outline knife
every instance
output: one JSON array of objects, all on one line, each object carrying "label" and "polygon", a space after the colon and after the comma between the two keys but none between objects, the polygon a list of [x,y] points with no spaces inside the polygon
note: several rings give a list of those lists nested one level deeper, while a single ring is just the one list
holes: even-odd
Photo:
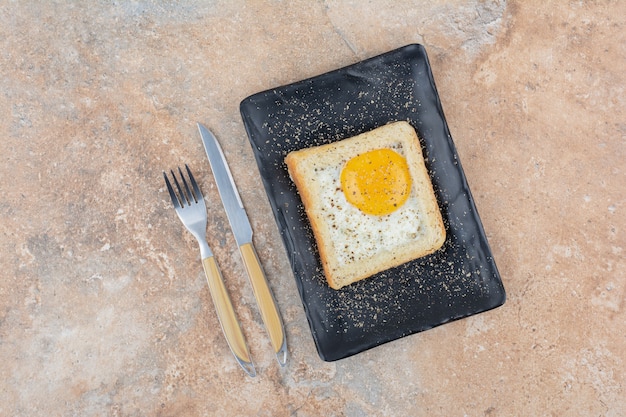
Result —
[{"label": "knife", "polygon": [[239,248],[262,318],[278,361],[281,366],[286,365],[287,355],[287,347],[283,323],[275,300],[268,283],[252,241],[253,231],[222,150],[215,136],[202,124],[198,123],[199,130],[217,186],[218,190],[237,244]]}]

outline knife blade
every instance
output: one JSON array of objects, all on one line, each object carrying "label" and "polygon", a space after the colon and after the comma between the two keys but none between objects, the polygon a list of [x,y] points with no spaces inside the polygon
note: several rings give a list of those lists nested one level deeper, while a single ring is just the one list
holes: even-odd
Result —
[{"label": "knife blade", "polygon": [[283,323],[275,300],[268,283],[252,240],[253,233],[252,228],[223,152],[215,136],[202,124],[198,122],[198,128],[217,186],[218,190],[237,244],[239,248],[262,318],[278,361],[281,366],[286,365],[287,355],[287,346]]}]

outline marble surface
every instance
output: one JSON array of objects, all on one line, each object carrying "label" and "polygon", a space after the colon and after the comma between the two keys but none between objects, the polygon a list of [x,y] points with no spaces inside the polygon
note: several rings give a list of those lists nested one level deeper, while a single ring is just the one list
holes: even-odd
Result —
[{"label": "marble surface", "polygon": [[[626,416],[626,256],[626,151],[626,1],[576,1],[314,1],[45,2],[1,0],[0,5],[0,185],[0,415],[5,416],[531,416]],[[450,128],[507,291],[507,303],[498,309],[405,338],[338,362],[326,363],[319,359],[239,114],[239,100],[258,91],[313,76],[416,41],[426,46]],[[204,121],[220,137],[253,224],[256,244],[285,321],[289,345],[289,365],[281,369],[274,359],[222,209],[194,122]],[[209,205],[209,235],[241,318],[260,375],[249,379],[235,364],[220,332],[193,238],[185,232],[170,205],[160,173],[185,162],[196,171]]]}]

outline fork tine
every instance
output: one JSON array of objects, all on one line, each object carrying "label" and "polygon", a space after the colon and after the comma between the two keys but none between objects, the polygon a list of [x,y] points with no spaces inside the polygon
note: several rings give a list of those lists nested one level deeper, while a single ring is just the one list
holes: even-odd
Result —
[{"label": "fork tine", "polygon": [[180,167],[178,167],[178,170],[183,183],[186,194],[189,204],[192,204],[192,202],[197,202],[197,200],[193,193],[192,193],[190,188]]},{"label": "fork tine", "polygon": [[[190,205],[190,203],[189,199],[185,193],[184,194],[183,190],[180,185],[173,170],[171,170],[171,175],[172,173],[173,180],[178,190],[180,198],[180,202],[182,207]],[[182,179],[184,180],[184,176]]]},{"label": "fork tine", "polygon": [[190,169],[187,164],[185,164],[186,170],[188,174],[195,196],[197,202],[203,199],[203,196],[195,179]]},{"label": "fork tine", "polygon": [[179,209],[181,206],[178,197],[177,197],[165,171],[164,170],[163,174],[170,197],[175,208],[175,209]]}]

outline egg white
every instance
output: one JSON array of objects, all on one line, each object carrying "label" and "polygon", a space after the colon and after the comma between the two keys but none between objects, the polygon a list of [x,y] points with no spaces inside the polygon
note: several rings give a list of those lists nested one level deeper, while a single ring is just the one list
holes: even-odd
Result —
[{"label": "egg white", "polygon": [[[340,175],[344,163],[336,165],[318,168],[316,179],[319,189],[322,202],[322,215],[326,222],[327,232],[330,237],[334,247],[334,254],[341,264],[355,263],[372,257],[382,252],[389,252],[398,247],[414,241],[420,237],[420,213],[419,203],[413,185],[409,196],[403,205],[393,212],[382,216],[367,214],[348,202],[341,187]],[[402,154],[401,145],[391,147],[396,151]]]}]

